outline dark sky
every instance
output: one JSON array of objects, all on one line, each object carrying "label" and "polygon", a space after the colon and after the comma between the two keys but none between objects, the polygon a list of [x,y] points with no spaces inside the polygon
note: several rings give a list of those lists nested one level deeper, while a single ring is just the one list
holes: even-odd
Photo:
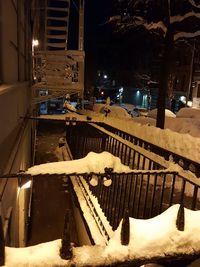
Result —
[{"label": "dark sky", "polygon": [[112,5],[111,0],[97,0],[93,1],[89,0],[86,0],[85,5],[85,50],[86,56],[85,60],[86,72],[86,83],[91,83],[95,79],[96,71],[104,65],[104,61],[106,56],[104,51],[108,48],[108,44],[110,41],[110,27],[106,23],[109,19],[112,12]]},{"label": "dark sky", "polygon": [[110,15],[112,6],[111,5],[111,1],[109,0],[97,0],[93,1],[89,0],[86,0],[85,7],[85,48],[86,50],[90,49],[94,49],[98,46],[99,42],[101,43],[107,40],[108,38],[108,30],[107,32],[108,27],[105,24],[107,20],[109,20]]}]

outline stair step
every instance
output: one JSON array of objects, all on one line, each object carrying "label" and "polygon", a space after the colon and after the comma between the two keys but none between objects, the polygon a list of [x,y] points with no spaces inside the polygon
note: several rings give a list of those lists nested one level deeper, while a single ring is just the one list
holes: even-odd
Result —
[{"label": "stair step", "polygon": [[66,33],[65,35],[47,35],[45,36],[49,39],[58,39],[63,40],[61,39],[66,39],[67,35],[66,37]]},{"label": "stair step", "polygon": [[62,43],[47,43],[47,46],[57,48],[55,47],[60,48],[65,48],[66,46],[66,42]]},{"label": "stair step", "polygon": [[61,27],[57,26],[47,26],[47,30],[51,30],[62,31],[67,31],[67,27],[65,26],[61,26],[63,27],[59,26]]},{"label": "stair step", "polygon": [[68,16],[62,17],[51,17],[53,16],[49,17],[51,16],[47,17],[47,20],[51,20],[62,21],[68,21]]},{"label": "stair step", "polygon": [[68,12],[69,10],[68,6],[67,8],[63,8],[51,7],[47,7],[47,10],[50,11],[55,11],[64,12]]}]

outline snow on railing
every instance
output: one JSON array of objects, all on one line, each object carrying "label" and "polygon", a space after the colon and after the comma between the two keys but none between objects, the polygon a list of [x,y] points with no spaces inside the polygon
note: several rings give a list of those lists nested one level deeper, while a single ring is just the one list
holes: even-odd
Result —
[{"label": "snow on railing", "polygon": [[[97,245],[76,247],[70,244],[68,240],[56,240],[24,248],[14,248],[2,246],[3,242],[1,238],[0,254],[1,266],[9,267],[26,266],[32,267],[55,266],[80,266],[84,267],[101,266],[115,266],[119,264],[126,266],[140,266],[144,264],[153,263],[165,264],[169,263],[173,266],[186,266],[191,262],[200,257],[200,231],[199,227],[200,211],[192,211],[187,209],[182,206],[177,204],[169,208],[164,212],[158,216],[147,220],[140,220],[127,217],[123,219],[109,241],[107,245],[101,246]],[[68,218],[66,225],[65,238],[69,231],[68,222]]]}]

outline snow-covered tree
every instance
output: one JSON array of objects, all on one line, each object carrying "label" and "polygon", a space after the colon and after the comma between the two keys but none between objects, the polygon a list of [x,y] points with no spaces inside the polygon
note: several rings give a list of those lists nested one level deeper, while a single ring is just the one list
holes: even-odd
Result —
[{"label": "snow-covered tree", "polygon": [[161,65],[159,86],[157,122],[156,126],[164,129],[165,115],[165,104],[166,94],[168,90],[168,79],[170,72],[170,64],[174,43],[184,39],[200,37],[200,5],[199,0],[117,0],[118,11],[118,15],[111,17],[110,21],[115,24],[118,30],[123,31],[141,27],[151,32],[163,37],[164,46]]}]

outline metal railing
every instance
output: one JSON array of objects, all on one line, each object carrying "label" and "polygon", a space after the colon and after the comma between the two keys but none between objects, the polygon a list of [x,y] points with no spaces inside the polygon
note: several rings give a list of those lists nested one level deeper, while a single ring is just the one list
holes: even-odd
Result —
[{"label": "metal railing", "polygon": [[98,176],[99,181],[98,185],[94,187],[88,182],[89,187],[92,192],[97,198],[100,205],[107,219],[114,230],[118,227],[119,223],[124,216],[125,211],[128,210],[129,217],[144,219],[150,218],[160,214],[172,205],[177,203],[182,204],[187,208],[193,210],[200,209],[200,197],[199,190],[200,186],[195,184],[180,176],[177,172],[157,171],[137,171],[127,174],[111,174],[109,178],[112,180],[112,184],[108,187],[104,186],[103,182],[104,176]]},{"label": "metal railing", "polygon": [[135,136],[113,127],[107,124],[103,123],[98,123],[98,125],[99,125],[110,132],[120,137],[125,140],[127,140],[136,145],[154,153],[158,155],[159,155],[167,160],[171,159],[175,163],[179,164],[183,169],[188,170],[189,170],[194,173],[198,177],[200,177],[200,164],[196,162],[182,156],[172,151],[167,150],[163,148],[151,143],[144,140]]},{"label": "metal railing", "polygon": [[[143,147],[134,144],[130,136],[126,140],[94,124],[90,124],[81,122],[71,121],[66,127],[66,137],[73,156],[76,159],[86,156],[89,151],[98,152],[107,151],[120,158],[122,163],[135,170],[132,174],[112,174],[112,186],[106,187],[100,182],[97,187],[90,186],[90,189],[97,198],[102,209],[113,228],[117,226],[124,213],[124,210],[128,208],[130,217],[143,218],[149,218],[159,214],[173,204],[180,203],[191,210],[200,209],[199,197],[200,197],[199,191],[200,183],[199,179],[194,175],[190,175],[185,171],[177,172],[171,172],[166,170],[170,163],[160,156],[147,150]],[[98,181],[101,181],[101,176]]]},{"label": "metal railing", "polygon": [[128,165],[132,169],[148,170],[155,169],[163,169],[167,168],[163,159],[163,165],[161,165],[161,161],[158,162],[153,155],[149,151],[134,145],[131,141],[123,140],[122,138],[118,138],[115,134],[109,132],[100,127],[95,124],[92,125],[84,122],[77,122],[75,121],[66,126],[66,138],[72,153],[73,158],[77,159],[86,156],[88,152],[92,151],[98,153],[103,151],[107,151],[120,158],[123,164]]},{"label": "metal railing", "polygon": [[[103,213],[114,230],[118,227],[120,220],[124,221],[127,216],[142,219],[150,218],[161,213],[174,204],[178,203],[187,208],[194,210],[200,209],[200,192],[199,194],[200,183],[199,179],[193,175],[192,178],[188,176],[183,172],[172,171],[166,170],[167,166],[165,159],[161,160],[161,157],[144,148],[134,144],[129,140],[124,139],[108,131],[90,123],[80,123],[72,120],[66,128],[66,137],[74,159],[82,158],[90,151],[96,152],[109,151],[114,155],[120,157],[123,163],[136,170],[129,173],[114,173],[110,170],[101,175],[96,173],[88,173],[78,174],[74,173],[71,175],[76,176],[77,181],[82,189],[85,194],[85,198],[93,212],[94,216],[98,217],[98,213],[90,198],[90,192],[93,198],[97,199]],[[71,259],[72,255],[71,245],[68,239],[61,242],[66,241],[67,255],[65,250],[62,254],[64,258]],[[159,262],[160,259],[141,259],[141,264],[153,262]],[[91,185],[91,180],[93,176],[97,177],[99,183],[95,187]],[[69,214],[66,218],[66,227],[69,235]],[[106,238],[108,237],[106,227],[103,227],[103,232]],[[110,186],[104,186],[107,180],[113,181]],[[98,225],[103,225],[99,218],[96,219]],[[162,262],[166,262],[167,267],[167,257],[162,257]],[[180,261],[184,260],[187,255],[181,255],[182,257]],[[189,255],[193,261],[195,255]],[[129,262],[130,266],[139,266],[139,264],[133,265]],[[173,260],[177,262],[177,254]],[[63,236],[66,238],[66,232]],[[179,266],[185,266],[184,263]]]}]

